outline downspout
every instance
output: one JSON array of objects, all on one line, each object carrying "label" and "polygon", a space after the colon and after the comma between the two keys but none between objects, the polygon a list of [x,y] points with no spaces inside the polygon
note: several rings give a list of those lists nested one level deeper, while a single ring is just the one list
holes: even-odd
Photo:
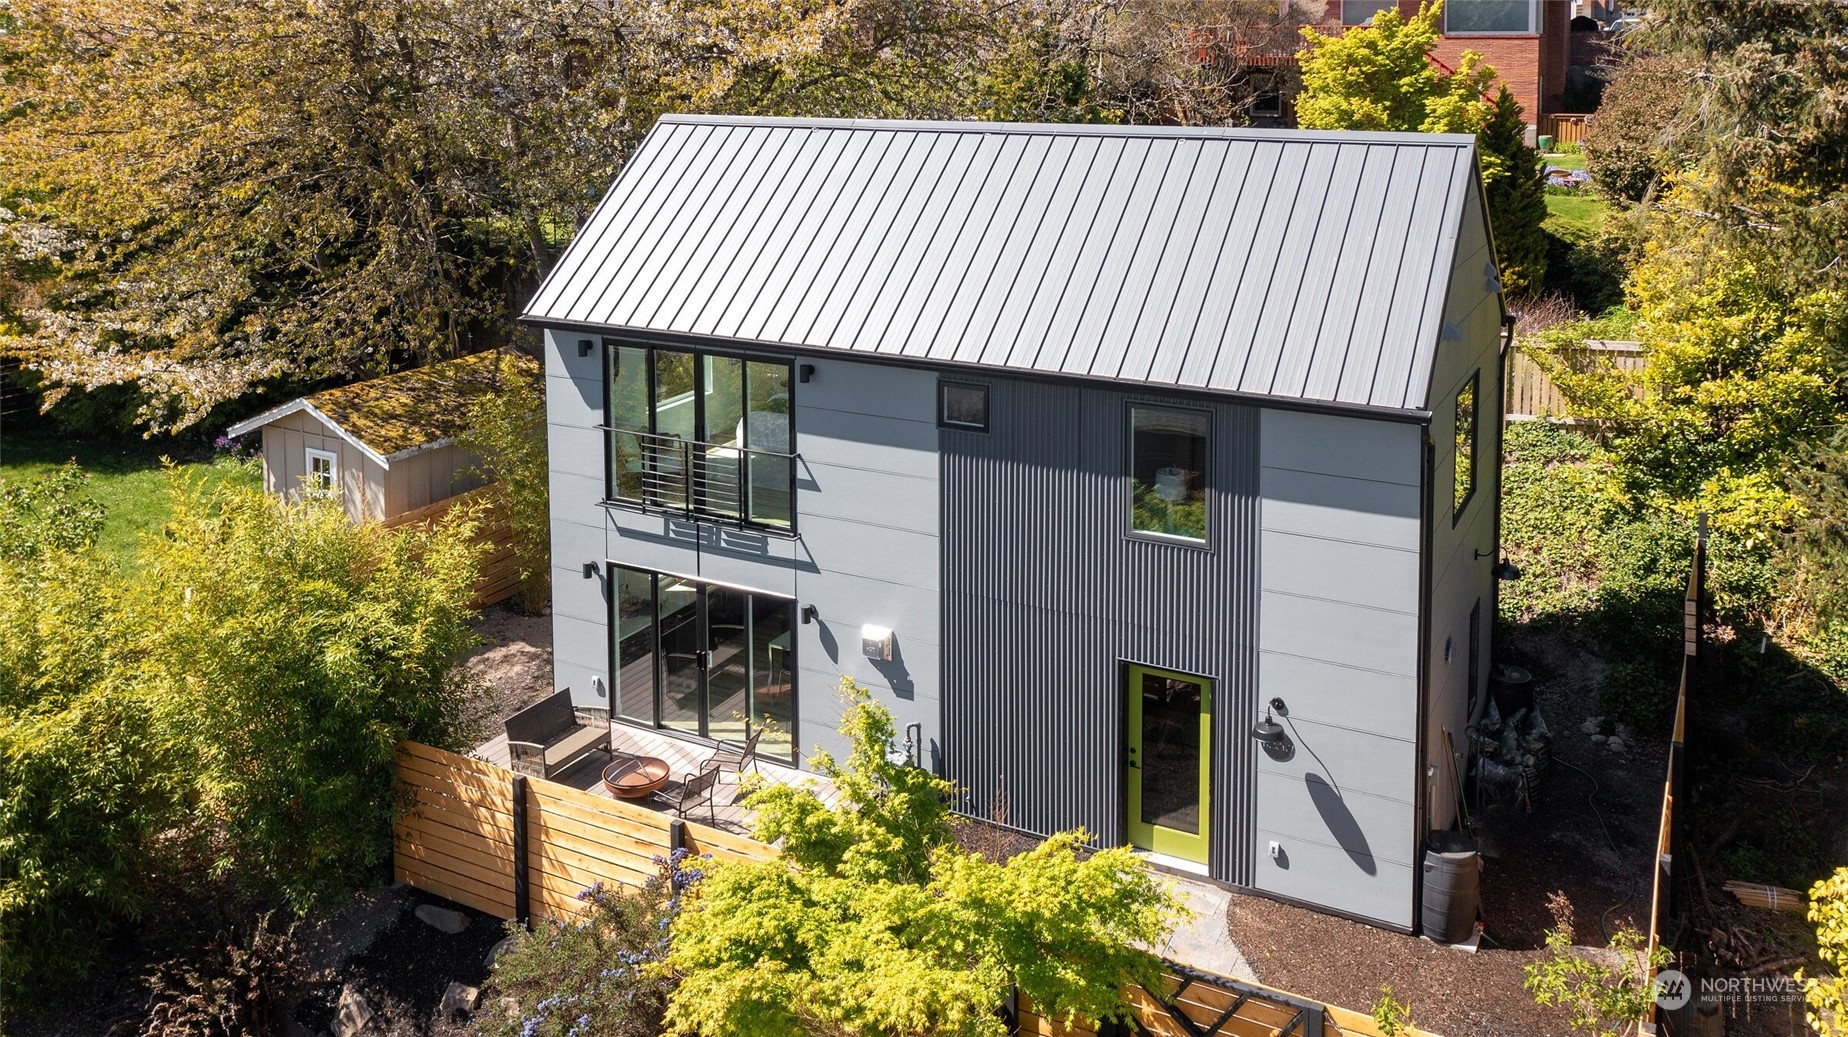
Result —
[{"label": "downspout", "polygon": [[1431,797],[1431,780],[1426,763],[1432,617],[1431,612],[1433,553],[1433,502],[1435,447],[1429,420],[1421,425],[1420,439],[1422,448],[1420,490],[1420,569],[1418,613],[1417,700],[1415,735],[1415,774],[1413,876],[1411,932],[1416,935],[1422,932],[1423,852],[1429,817],[1427,805]]}]

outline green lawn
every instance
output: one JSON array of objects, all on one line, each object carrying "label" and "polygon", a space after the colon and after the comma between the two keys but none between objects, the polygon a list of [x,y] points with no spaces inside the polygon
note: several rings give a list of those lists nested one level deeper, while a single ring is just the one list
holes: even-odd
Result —
[{"label": "green lawn", "polygon": [[[172,443],[99,443],[52,435],[9,433],[0,434],[0,479],[32,478],[50,471],[73,458],[89,474],[88,493],[105,506],[107,517],[98,543],[104,551],[123,562],[131,557],[141,533],[159,529],[169,514],[167,499],[168,476],[162,470],[161,455],[181,452]],[[260,474],[247,465],[196,458],[176,460],[176,466],[218,482],[260,486]]]},{"label": "green lawn", "polygon": [[1545,198],[1549,216],[1547,223],[1560,223],[1583,231],[1587,234],[1594,234],[1601,229],[1606,217],[1608,205],[1603,199],[1585,188],[1581,188],[1578,194],[1548,193]]},{"label": "green lawn", "polygon": [[1550,153],[1541,156],[1541,167],[1562,168],[1575,171],[1586,169],[1585,155],[1581,154],[1573,154]]}]

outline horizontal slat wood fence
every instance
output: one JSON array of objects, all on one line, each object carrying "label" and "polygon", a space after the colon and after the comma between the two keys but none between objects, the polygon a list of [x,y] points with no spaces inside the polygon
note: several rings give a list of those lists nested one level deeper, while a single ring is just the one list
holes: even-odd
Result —
[{"label": "horizontal slat wood fence", "polygon": [[[515,845],[516,819],[513,771],[410,741],[399,746],[399,773],[406,800],[395,829],[394,870],[397,879],[498,917],[516,918]],[[766,859],[775,855],[773,848],[749,839],[552,782],[523,779],[525,886],[532,918],[568,917],[583,909],[577,893],[594,883],[638,888],[660,870],[655,860],[672,852],[677,827],[686,850],[720,859]]]},{"label": "horizontal slat wood fence", "polygon": [[[396,879],[497,917],[517,918],[520,896],[515,880],[516,846],[522,844],[526,860],[525,889],[530,917],[571,919],[586,909],[576,894],[593,884],[638,887],[660,870],[655,860],[672,852],[676,833],[689,852],[735,861],[774,859],[777,850],[754,840],[543,780],[518,775],[524,818],[515,810],[515,773],[492,764],[409,741],[399,746],[399,773],[405,801],[395,828],[394,871]],[[1175,967],[1157,993],[1136,987],[1129,992],[1142,1030],[1152,1037],[1323,1037],[1327,1035],[1380,1036],[1369,1017],[1276,990]],[[1098,1037],[1099,1029],[1082,1025],[1068,1027],[1039,1015],[1023,1002],[1017,1009],[1018,1033],[1054,1037]]]},{"label": "horizontal slat wood fence", "polygon": [[488,546],[481,562],[481,572],[470,608],[480,609],[510,597],[520,588],[520,567],[515,553],[513,531],[506,511],[490,493],[490,487],[481,487],[397,516],[384,523],[388,529],[416,524],[428,526],[440,522],[453,509],[466,505],[476,505],[482,509],[476,534],[476,541]]},{"label": "horizontal slat wood fence", "polygon": [[1552,137],[1555,143],[1579,143],[1584,139],[1588,116],[1581,114],[1555,114],[1543,116],[1539,125],[1539,134]]},{"label": "horizontal slat wood fence", "polygon": [[[1506,415],[1513,420],[1553,419],[1566,421],[1569,417],[1567,402],[1557,387],[1531,358],[1517,347],[1510,356],[1506,397]],[[1645,358],[1641,347],[1635,342],[1587,342],[1569,358],[1575,370],[1588,371],[1604,366],[1623,372],[1635,372],[1643,370]]]}]

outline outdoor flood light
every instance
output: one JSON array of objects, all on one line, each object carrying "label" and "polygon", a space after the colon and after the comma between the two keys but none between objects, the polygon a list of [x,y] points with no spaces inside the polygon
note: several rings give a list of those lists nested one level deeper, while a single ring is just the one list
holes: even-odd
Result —
[{"label": "outdoor flood light", "polygon": [[815,366],[812,364],[800,364],[798,367],[798,381],[805,384],[810,381],[815,372]]},{"label": "outdoor flood light", "polygon": [[802,606],[800,613],[802,624],[810,624],[814,622],[818,615],[818,608],[811,604]]},{"label": "outdoor flood light", "polygon": [[586,579],[592,579],[597,577],[600,572],[600,563],[592,561],[583,563],[582,575]]},{"label": "outdoor flood light", "polygon": [[594,346],[594,341],[589,339],[580,339],[577,344],[578,346],[578,356],[581,358],[590,356]]}]

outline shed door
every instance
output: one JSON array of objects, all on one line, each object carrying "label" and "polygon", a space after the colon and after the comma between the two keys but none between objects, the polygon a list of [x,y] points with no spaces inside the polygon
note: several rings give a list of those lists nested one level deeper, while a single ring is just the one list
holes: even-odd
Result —
[{"label": "shed door", "polygon": [[1210,745],[1212,682],[1205,678],[1134,665],[1127,667],[1128,761],[1128,832],[1132,845],[1187,860],[1206,864],[1208,856]]}]

